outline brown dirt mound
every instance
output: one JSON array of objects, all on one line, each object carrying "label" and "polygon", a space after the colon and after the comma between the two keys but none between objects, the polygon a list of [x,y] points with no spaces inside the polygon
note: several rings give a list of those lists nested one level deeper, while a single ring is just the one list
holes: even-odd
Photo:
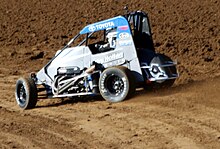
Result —
[{"label": "brown dirt mound", "polygon": [[[130,1],[122,0],[89,0],[85,1],[65,0],[55,0],[51,1],[43,0],[24,0],[20,1],[12,0],[0,0],[0,84],[1,88],[0,97],[0,148],[220,148],[220,124],[219,120],[220,110],[219,96],[220,72],[220,2],[216,0],[172,0],[155,1],[137,0]],[[40,101],[35,109],[21,112],[15,104],[14,95],[14,87],[16,79],[20,76],[38,70],[66,43],[86,25],[124,13],[123,8],[126,4],[130,10],[141,10],[148,12],[151,22],[155,47],[157,52],[164,53],[179,62],[178,69],[180,77],[176,82],[176,87],[162,91],[154,92],[138,92],[136,97],[128,101],[111,105],[99,99],[90,99],[82,101],[64,100],[59,99]]]}]

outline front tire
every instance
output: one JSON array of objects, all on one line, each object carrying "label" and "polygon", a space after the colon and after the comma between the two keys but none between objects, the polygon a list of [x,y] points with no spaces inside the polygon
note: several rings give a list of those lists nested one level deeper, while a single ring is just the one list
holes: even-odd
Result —
[{"label": "front tire", "polygon": [[100,77],[99,82],[99,87],[100,93],[105,100],[112,103],[122,101],[130,97],[134,94],[135,90],[135,80],[131,72],[128,68],[122,66],[118,66],[116,67],[111,67],[104,70]]},{"label": "front tire", "polygon": [[21,78],[17,80],[16,85],[15,95],[16,101],[20,108],[25,109],[23,110],[27,109],[30,109],[35,107],[37,102],[37,88],[34,81],[32,80],[34,79],[28,78]]}]

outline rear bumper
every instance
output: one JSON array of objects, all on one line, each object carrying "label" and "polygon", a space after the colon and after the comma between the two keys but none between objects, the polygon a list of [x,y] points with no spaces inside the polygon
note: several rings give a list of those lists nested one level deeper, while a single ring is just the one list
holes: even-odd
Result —
[{"label": "rear bumper", "polygon": [[168,61],[166,64],[162,64],[152,63],[149,65],[143,63],[141,67],[142,70],[146,77],[145,81],[146,80],[151,81],[162,81],[166,80],[175,79],[179,77],[179,73],[178,75],[176,68],[177,62]]}]

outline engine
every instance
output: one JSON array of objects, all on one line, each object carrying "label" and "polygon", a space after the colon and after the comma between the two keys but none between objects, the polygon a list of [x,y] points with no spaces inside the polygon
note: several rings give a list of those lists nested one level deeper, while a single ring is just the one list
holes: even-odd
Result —
[{"label": "engine", "polygon": [[[61,67],[57,69],[57,74],[55,77],[54,83],[52,89],[53,87],[53,93],[54,95],[69,94],[80,93],[97,92],[97,81],[99,77],[99,73],[95,73],[91,74],[86,73],[78,67]],[[95,88],[96,90],[96,91],[94,90]]]}]

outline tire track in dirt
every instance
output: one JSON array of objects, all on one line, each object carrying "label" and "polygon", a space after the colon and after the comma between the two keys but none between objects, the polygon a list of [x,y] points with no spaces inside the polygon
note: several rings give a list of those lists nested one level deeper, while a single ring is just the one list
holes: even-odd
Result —
[{"label": "tire track in dirt", "polygon": [[[220,111],[218,108],[214,108],[207,106],[207,102],[199,101],[203,95],[203,93],[199,99],[194,93],[191,94],[187,91],[180,93],[184,95],[182,95],[164,96],[162,100],[159,100],[160,102],[153,100],[148,103],[158,106],[158,108],[154,108],[160,113],[155,112],[151,117],[172,125],[178,128],[178,133],[182,135],[189,138],[199,144],[202,144],[208,148],[218,148],[220,145],[219,139],[220,133],[220,124],[219,119]],[[211,98],[210,101],[216,102],[218,95],[219,94],[215,94],[215,98]],[[190,87],[191,92],[195,92],[196,90]],[[188,103],[186,104],[184,100],[187,100]],[[201,84],[197,84],[202,88]],[[189,101],[187,97],[191,97]],[[164,108],[168,110],[163,111]],[[175,101],[171,98],[174,97]],[[197,88],[197,91],[201,89]],[[182,97],[179,100],[178,97]],[[213,105],[208,102],[208,104]]]},{"label": "tire track in dirt", "polygon": [[[139,148],[154,147],[152,148],[157,147],[158,144],[155,144],[156,141],[157,143],[156,139],[160,140],[160,146],[163,147],[168,146],[176,148],[189,148],[189,146],[192,148],[201,148],[201,145],[197,144],[191,140],[192,139],[186,137],[179,133],[178,136],[174,133],[172,132],[176,132],[179,128],[175,126],[163,121],[163,119],[159,119],[155,113],[152,109],[159,109],[159,111],[166,112],[168,112],[158,107],[148,105],[146,110],[145,108],[142,112],[142,110],[129,111],[130,114],[125,114],[122,121],[121,118],[117,123],[117,119],[116,121],[116,125],[118,123],[125,126],[125,127],[131,129],[129,130],[133,130],[133,132],[132,136],[134,136],[138,141],[139,139],[139,143],[137,142],[136,146],[142,141],[144,145]],[[117,111],[118,115],[123,115],[122,113],[118,112]],[[151,119],[151,114],[155,115]],[[154,136],[150,140],[149,136]],[[140,106],[138,109],[142,109]]]},{"label": "tire track in dirt", "polygon": [[[24,132],[20,133],[11,129],[6,131],[2,128],[4,134],[8,135],[6,139],[14,135],[21,136],[21,138],[27,138],[31,135],[33,139],[29,139],[30,143],[20,148],[32,146],[52,148],[64,146],[67,148],[71,147],[78,148],[84,147],[105,148],[190,148],[218,148],[220,145],[220,126],[219,117],[220,113],[216,99],[211,98],[208,102],[203,102],[207,95],[200,91],[210,84],[205,83],[205,87],[200,83],[198,83],[199,88],[195,85],[184,87],[176,88],[159,92],[144,92],[138,93],[133,99],[116,104],[109,104],[104,101],[81,100],[77,101],[68,99],[63,99],[41,100],[35,109],[25,111],[21,111],[15,104],[14,93],[12,96],[14,85],[5,85],[6,93],[0,93],[1,97],[6,98],[6,101],[0,100],[1,111],[6,117],[0,120],[3,124],[13,122],[19,124],[13,127]],[[5,143],[1,146],[21,146],[22,140],[13,139],[9,144]],[[0,85],[4,85],[7,81],[10,84],[14,83],[15,77],[0,79]],[[218,84],[219,79],[215,79],[211,84],[215,82]],[[218,89],[212,97],[217,97]],[[37,129],[39,132],[34,131],[30,133],[31,129]],[[26,130],[21,129],[20,126],[28,128]],[[48,140],[46,146],[44,140]],[[26,121],[24,124],[23,117]],[[7,115],[10,115],[6,120]]]},{"label": "tire track in dirt", "polygon": [[[178,100],[179,94],[176,94],[178,95],[169,96],[161,98],[160,99],[162,106],[161,105],[152,109],[154,109],[154,111],[159,111],[159,113],[155,112],[153,112],[152,119],[156,119],[163,124],[168,124],[166,123],[173,124],[176,128],[180,129],[179,132],[178,136],[182,135],[181,139],[177,139],[179,140],[183,139],[182,142],[186,142],[186,139],[190,141],[186,144],[191,144],[191,148],[193,146],[199,148],[201,148],[201,144],[205,145],[204,146],[217,148],[220,146],[219,139],[220,134],[219,123],[219,109],[215,109],[207,107],[203,108],[200,108],[205,106],[199,102],[195,105],[195,101],[190,102],[184,106],[185,105],[179,105],[184,107],[177,109],[180,107],[176,107],[171,104],[173,106],[167,106],[164,101],[164,98],[167,98],[167,103],[172,103],[172,98],[177,99],[178,102],[185,104],[185,103],[181,101]],[[141,120],[142,119],[146,117],[149,117],[149,115],[142,115],[142,113],[150,113],[150,112],[146,110],[149,109],[149,105],[142,111],[131,111],[140,115]],[[163,115],[165,113],[170,115],[170,120],[174,119],[176,120],[172,122],[170,121],[166,122],[167,120],[167,115]],[[139,107],[136,102],[135,107],[135,109],[138,110],[142,108],[141,106]],[[155,98],[151,98],[152,101],[148,102],[151,104],[154,103]],[[198,96],[193,96],[193,94],[190,94],[191,97],[197,97],[194,99],[199,100]],[[130,119],[132,121],[133,118],[136,122],[137,121],[137,117],[134,117]],[[186,97],[190,95],[186,94],[185,96],[186,92],[180,94],[182,94]],[[168,136],[172,136],[172,134],[167,134]],[[212,142],[217,142],[213,144],[209,143]],[[217,93],[214,97],[218,97]],[[131,99],[131,103],[128,103],[133,105],[132,101]],[[158,100],[157,102],[156,100],[156,104],[159,104]],[[175,137],[174,138],[178,137],[174,133]],[[193,143],[192,141],[193,140],[197,143]],[[215,103],[215,99],[210,99],[213,100]],[[197,144],[199,145],[192,145],[194,144],[198,143]],[[181,100],[185,100],[183,97]],[[167,110],[163,110],[164,107]],[[215,126],[215,128],[214,128],[210,126]],[[194,106],[189,106],[191,104]],[[160,132],[163,134],[163,131]],[[211,112],[207,112],[211,110]],[[179,141],[176,142],[180,143]],[[163,106],[166,105],[165,107]]]},{"label": "tire track in dirt", "polygon": [[[155,122],[152,124],[156,124],[157,122],[161,123],[162,131],[159,131],[163,134],[165,132],[167,136],[167,138],[174,138],[170,141],[176,142],[176,140],[178,140],[176,144],[180,145],[178,148],[182,145],[184,145],[180,143],[180,140],[182,140],[181,142],[189,146],[185,146],[185,148],[200,148],[204,147],[204,148],[208,147],[209,149],[209,143],[214,142],[218,143],[218,137],[220,136],[220,132],[219,129],[214,129],[209,126],[204,126],[204,123],[202,122],[203,118],[207,118],[205,114],[201,119],[198,117],[194,117],[194,113],[190,112],[181,112],[181,114],[180,114],[175,110],[177,109],[169,109],[163,110],[162,111],[163,107],[156,108],[158,112],[159,113],[155,112],[153,116],[151,115],[147,116],[152,118],[151,122]],[[158,132],[158,126],[152,125],[152,128],[155,128]],[[215,124],[213,121],[209,123],[218,125],[220,123],[216,121]],[[165,129],[169,130],[169,132],[163,131]],[[216,144],[216,147],[220,145]],[[210,140],[207,142],[205,141]],[[153,121],[155,120],[156,122]],[[162,127],[164,126],[165,128]]]},{"label": "tire track in dirt", "polygon": [[[35,148],[33,143],[28,139],[26,137],[22,137],[18,135],[16,135],[9,133],[1,131],[0,137],[1,145],[0,147],[5,148]],[[25,147],[24,145],[25,142]]]},{"label": "tire track in dirt", "polygon": [[[62,140],[61,143],[62,144],[66,145],[70,142],[75,142],[72,144],[79,144],[80,148],[84,146],[86,147],[90,146],[90,147],[94,146],[95,149],[98,143],[98,148],[108,148],[113,146],[115,147],[119,146],[113,142],[108,143],[107,141],[103,143],[98,140],[93,140],[90,133],[86,132],[78,133],[81,128],[77,127],[75,128],[76,124],[75,124],[74,120],[80,121],[80,118],[84,119],[88,116],[84,114],[82,114],[81,110],[74,110],[72,107],[70,112],[69,108],[64,105],[63,109],[61,105],[61,110],[57,110],[57,106],[53,107],[45,108],[49,102],[49,105],[53,105],[54,101],[56,102],[60,102],[60,99],[52,99],[54,100],[50,102],[39,101],[39,105],[43,105],[43,107],[39,106],[41,108],[37,109],[33,109],[29,111],[20,111],[15,103],[14,97],[14,86],[10,85],[6,86],[5,90],[9,91],[8,92],[3,94],[2,98],[11,99],[9,100],[5,100],[8,102],[0,102],[0,106],[9,109],[10,112],[15,113],[15,112],[21,114],[33,116],[39,120],[44,119],[48,120],[48,122],[44,122],[51,124],[49,125],[54,125],[49,121],[53,121],[59,123],[58,125],[65,125],[65,124],[69,127],[65,127],[61,126],[62,129],[67,131],[67,133],[63,133],[60,129],[53,130],[49,129],[48,128],[47,126],[43,126],[39,129],[40,131],[38,135],[39,139],[36,138],[32,140],[32,139],[29,141],[35,141],[35,146],[46,146],[46,148],[54,148],[53,146],[49,146],[53,144],[54,143],[47,142],[47,144],[41,144],[43,143],[48,139],[53,142],[54,142],[52,138],[59,139],[57,140]],[[5,79],[0,79],[0,85],[9,84],[14,84],[15,82],[13,78],[11,79],[7,78],[7,79],[3,78]],[[80,138],[75,138],[75,135],[74,136],[70,136],[66,135],[69,133],[72,135],[73,134],[79,134]],[[18,140],[11,140],[12,144],[19,144]],[[15,135],[17,134],[13,132],[9,132],[12,134],[10,135]],[[21,147],[29,148],[29,146],[24,145],[26,146]],[[5,121],[15,121],[9,119]],[[36,126],[29,126],[33,128]],[[18,134],[18,136],[21,135],[22,137],[22,134]],[[45,137],[50,137],[46,139]],[[78,140],[79,141],[74,141],[74,140]],[[74,112],[74,116],[72,116],[73,114]],[[43,134],[43,136],[41,135],[39,134]],[[73,148],[77,148],[76,146]],[[10,97],[12,98],[7,98]],[[55,110],[57,111],[52,111]],[[74,139],[69,139],[72,138]],[[83,140],[85,139],[86,141]],[[69,147],[71,146],[70,144]]]},{"label": "tire track in dirt", "polygon": [[[1,115],[4,114],[4,117],[0,117],[1,127],[1,131],[5,138],[10,138],[9,142],[8,144],[6,140],[5,146],[9,147],[11,143],[14,147],[27,148],[82,148],[86,148],[89,146],[96,149],[96,146],[103,148],[107,148],[107,145],[102,143],[98,140],[95,140],[87,133],[82,132],[77,129],[75,129],[73,125],[69,125],[63,122],[64,121],[58,122],[52,119],[39,116],[44,113],[39,113],[38,115],[32,114],[16,111],[9,111],[4,108],[1,108]],[[0,146],[0,147],[4,147],[4,144]],[[15,117],[16,114],[16,119]]]}]

